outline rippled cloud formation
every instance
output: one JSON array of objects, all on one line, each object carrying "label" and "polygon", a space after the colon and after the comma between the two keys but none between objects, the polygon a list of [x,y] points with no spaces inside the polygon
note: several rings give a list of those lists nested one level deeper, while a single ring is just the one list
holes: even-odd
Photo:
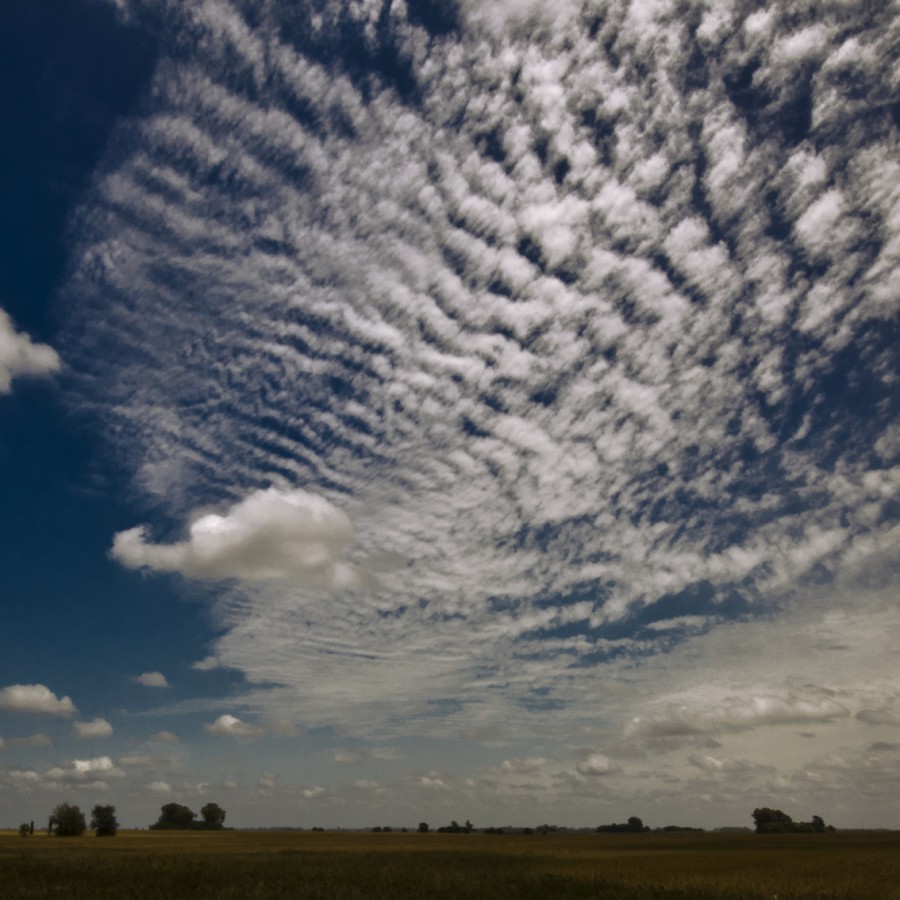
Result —
[{"label": "rippled cloud formation", "polygon": [[[896,574],[900,432],[897,404],[900,220],[895,13],[885,4],[631,2],[606,0],[561,4],[552,17],[533,4],[501,4],[489,18],[470,7],[419,2],[207,2],[179,4],[118,2],[131,22],[152,22],[167,47],[140,115],[120,128],[81,217],[65,350],[82,374],[85,403],[104,419],[156,519],[117,536],[114,553],[124,563],[216,581],[217,660],[261,686],[244,700],[270,716],[389,733],[517,734],[548,720],[588,727],[616,705],[600,679],[640,667],[719,628],[776,614],[784,602],[851,582],[881,588]],[[835,719],[862,706],[753,676],[704,705],[622,710],[621,742]],[[589,775],[616,773],[615,745],[578,764]],[[238,718],[209,727],[239,734]]]}]

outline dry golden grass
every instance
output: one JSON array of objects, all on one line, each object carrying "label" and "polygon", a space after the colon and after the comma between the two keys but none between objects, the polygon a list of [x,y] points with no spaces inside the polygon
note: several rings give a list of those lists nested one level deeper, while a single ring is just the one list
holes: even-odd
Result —
[{"label": "dry golden grass", "polygon": [[193,900],[240,898],[290,898],[391,900],[452,898],[456,900],[537,900],[554,898],[665,898],[669,900],[773,900],[893,900],[900,897],[900,833],[759,836],[723,834],[563,835],[448,835],[282,832],[122,832],[116,838],[49,838],[42,834],[24,839],[13,833],[0,833],[0,895],[5,899],[60,897],[96,900],[189,897]]}]

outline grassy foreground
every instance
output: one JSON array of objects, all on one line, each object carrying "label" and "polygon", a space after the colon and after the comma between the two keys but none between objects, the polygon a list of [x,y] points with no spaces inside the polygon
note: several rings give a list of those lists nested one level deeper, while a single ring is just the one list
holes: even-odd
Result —
[{"label": "grassy foreground", "polygon": [[0,893],[5,900],[57,897],[97,900],[189,897],[196,900],[309,898],[313,900],[538,900],[564,898],[724,900],[825,900],[889,900],[900,897],[900,833],[756,836],[721,834],[574,835],[526,836],[244,832],[122,832],[114,838],[53,838],[0,833]]}]

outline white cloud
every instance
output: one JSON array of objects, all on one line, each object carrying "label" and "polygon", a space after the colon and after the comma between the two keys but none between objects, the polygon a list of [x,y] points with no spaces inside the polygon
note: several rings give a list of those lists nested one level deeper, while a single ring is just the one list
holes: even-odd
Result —
[{"label": "white cloud", "polygon": [[54,715],[73,715],[77,710],[70,698],[66,696],[59,698],[45,686],[40,684],[15,684],[0,689],[0,710],[19,712],[44,713]]},{"label": "white cloud", "polygon": [[265,729],[259,726],[255,726],[245,723],[235,716],[228,714],[223,714],[214,722],[204,726],[208,733],[218,736],[226,736],[238,738],[248,738],[259,737],[265,733]]},{"label": "white cloud", "polygon": [[210,671],[220,667],[220,664],[217,658],[213,655],[209,655],[200,660],[196,661],[192,664],[191,668],[198,671]]},{"label": "white cloud", "polygon": [[16,331],[10,318],[4,310],[0,309],[0,395],[10,393],[12,380],[17,377],[28,376],[46,376],[58,372],[61,367],[61,362],[55,350],[44,344],[34,344],[27,335]]},{"label": "white cloud", "polygon": [[[134,150],[97,178],[88,209],[97,225],[73,251],[73,317],[67,338],[87,400],[162,525],[189,525],[182,541],[159,544],[138,528],[118,535],[113,552],[126,565],[238,583],[208,589],[217,643],[198,668],[232,667],[251,685],[235,701],[266,720],[335,727],[344,742],[400,745],[411,736],[438,742],[425,777],[464,788],[446,761],[453,740],[502,748],[512,767],[484,770],[507,799],[531,784],[577,801],[619,790],[660,803],[699,780],[718,799],[727,792],[713,768],[773,761],[787,784],[807,761],[800,729],[834,745],[891,730],[890,691],[866,656],[887,658],[897,621],[865,593],[896,583],[895,445],[896,305],[900,220],[895,138],[883,104],[897,93],[889,11],[831,3],[821,19],[759,11],[743,21],[727,3],[704,12],[696,29],[680,27],[675,2],[590,4],[574,17],[504,3],[494,37],[473,26],[431,43],[394,3],[398,40],[411,62],[421,102],[406,104],[374,78],[367,95],[284,40],[279,4],[266,5],[258,31],[217,0],[173,8],[173,30],[205,37],[157,72],[147,110],[131,124]],[[521,760],[545,758],[544,734],[563,735],[569,760],[527,773]],[[748,768],[743,790],[764,790],[765,771]],[[377,3],[360,9],[377,47]],[[340,29],[339,6],[317,28]],[[367,582],[374,559],[393,560]],[[840,628],[825,615],[845,607]]]},{"label": "white cloud", "polygon": [[101,717],[95,717],[91,722],[74,722],[72,726],[73,733],[80,738],[94,738],[107,737],[113,735],[113,729],[110,723]]},{"label": "white cloud", "polygon": [[184,542],[166,545],[147,543],[143,526],[118,533],[115,537],[112,554],[120,563],[132,568],[146,568],[163,572],[179,572],[190,577],[217,579],[235,578],[246,580],[298,580],[303,583],[333,585],[339,582],[346,567],[341,565],[340,558],[352,541],[353,529],[347,516],[325,499],[300,490],[286,491],[271,488],[254,492],[230,508],[224,516],[212,513],[196,518],[190,527],[190,538]]},{"label": "white cloud", "polygon": [[152,735],[147,739],[152,742],[165,743],[178,743],[180,738],[174,733],[167,730],[163,730]]},{"label": "white cloud", "polygon": [[617,768],[606,755],[594,753],[589,756],[578,764],[576,768],[579,773],[586,776],[604,776],[616,772]]},{"label": "white cloud", "polygon": [[103,778],[121,779],[126,777],[126,773],[114,764],[111,758],[106,756],[89,759],[74,759],[64,765],[52,768],[45,774],[50,781],[75,784],[84,783],[96,784],[96,775],[101,774]]},{"label": "white cloud", "polygon": [[147,785],[147,789],[155,793],[164,794],[171,794],[172,788],[168,782],[159,780],[152,782]]},{"label": "white cloud", "polygon": [[169,684],[165,676],[159,672],[154,671],[152,672],[147,672],[135,677],[134,680],[145,686],[152,687],[168,687]]}]

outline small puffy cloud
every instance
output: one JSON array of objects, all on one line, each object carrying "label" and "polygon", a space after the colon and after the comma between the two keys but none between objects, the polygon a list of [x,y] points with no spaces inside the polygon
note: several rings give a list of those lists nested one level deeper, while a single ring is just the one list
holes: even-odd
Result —
[{"label": "small puffy cloud", "polygon": [[233,578],[250,581],[297,580],[316,585],[335,586],[353,581],[348,565],[339,563],[339,558],[352,541],[353,531],[349,518],[327,500],[302,490],[286,491],[271,488],[255,492],[230,508],[225,515],[209,514],[197,518],[191,525],[187,541],[166,545],[149,543],[143,525],[115,535],[112,556],[128,568],[145,568],[161,572],[178,572],[188,577],[217,580]]},{"label": "small puffy cloud", "polygon": [[333,757],[335,762],[344,765],[358,765],[366,758],[367,754],[363,751],[359,749],[347,749],[336,752]]},{"label": "small puffy cloud", "polygon": [[148,740],[152,742],[163,743],[179,743],[179,738],[174,732],[163,730],[150,736]]},{"label": "small puffy cloud", "polygon": [[200,671],[209,671],[220,667],[220,663],[217,657],[208,654],[204,659],[194,662],[191,667],[193,670]]},{"label": "small puffy cloud", "polygon": [[126,773],[115,765],[110,757],[104,756],[85,760],[75,759],[63,766],[50,769],[46,775],[52,781],[69,783],[94,782],[99,774],[104,778],[124,778]]},{"label": "small puffy cloud", "polygon": [[264,773],[257,781],[257,788],[262,791],[272,790],[275,786],[275,776],[271,773]]},{"label": "small puffy cloud", "polygon": [[577,771],[582,775],[589,776],[604,776],[616,772],[617,768],[613,764],[609,758],[602,754],[596,753],[590,755],[576,766]]},{"label": "small puffy cloud", "polygon": [[251,725],[230,714],[223,714],[213,723],[204,726],[209,734],[219,736],[226,736],[240,738],[251,738],[258,737],[265,733],[265,728]]},{"label": "small puffy cloud", "polygon": [[16,331],[10,318],[6,312],[0,309],[0,394],[10,393],[12,380],[18,376],[47,376],[60,370],[61,363],[56,351],[47,345],[33,343],[27,335]]},{"label": "small puffy cloud", "polygon": [[154,671],[152,672],[146,672],[134,678],[135,681],[144,686],[151,687],[168,687],[169,684],[165,676],[161,672]]},{"label": "small puffy cloud", "polygon": [[166,781],[154,781],[147,785],[148,790],[162,794],[167,794],[171,793],[171,787]]},{"label": "small puffy cloud", "polygon": [[27,785],[40,783],[42,779],[40,774],[33,770],[12,769],[8,773],[8,777],[14,784]]},{"label": "small puffy cloud", "polygon": [[307,799],[314,799],[326,793],[325,788],[318,786],[301,790],[302,796]]},{"label": "small puffy cloud", "polygon": [[95,717],[91,722],[74,722],[72,726],[73,733],[78,737],[83,738],[93,738],[108,737],[113,734],[113,729],[110,723],[101,717]]},{"label": "small puffy cloud", "polygon": [[45,686],[40,684],[16,684],[0,689],[0,710],[18,712],[44,713],[54,715],[73,715],[77,710],[70,698],[66,696],[59,698]]}]

